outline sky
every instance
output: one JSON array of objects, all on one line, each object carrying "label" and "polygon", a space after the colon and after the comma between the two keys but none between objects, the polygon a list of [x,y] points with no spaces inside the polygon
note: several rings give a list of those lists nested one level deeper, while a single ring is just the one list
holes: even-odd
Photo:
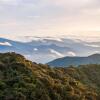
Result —
[{"label": "sky", "polygon": [[99,36],[100,38],[100,0],[0,0],[0,36],[18,36],[16,35],[26,36],[30,35],[32,36],[36,35],[41,36],[46,36],[51,35],[49,36],[64,35],[79,35],[80,37],[83,36]]}]

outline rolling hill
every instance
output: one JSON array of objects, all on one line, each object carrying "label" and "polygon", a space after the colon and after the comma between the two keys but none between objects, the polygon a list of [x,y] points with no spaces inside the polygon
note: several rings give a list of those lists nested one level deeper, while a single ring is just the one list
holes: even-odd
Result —
[{"label": "rolling hill", "polygon": [[91,55],[87,57],[65,57],[54,60],[48,63],[47,64],[51,66],[62,67],[60,66],[64,67],[67,67],[71,65],[76,66],[82,65],[93,64],[100,64],[100,54],[95,54]]},{"label": "rolling hill", "polygon": [[13,53],[1,53],[0,56],[0,100],[100,100],[100,65],[86,65],[75,68],[76,67],[60,68],[54,68],[47,66],[49,65],[37,64],[32,62],[24,58],[22,55],[11,52]]}]

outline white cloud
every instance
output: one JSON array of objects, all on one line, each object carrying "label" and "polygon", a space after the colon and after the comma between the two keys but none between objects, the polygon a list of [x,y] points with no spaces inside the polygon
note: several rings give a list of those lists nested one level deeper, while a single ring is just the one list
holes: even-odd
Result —
[{"label": "white cloud", "polygon": [[93,53],[100,53],[100,51],[96,51]]},{"label": "white cloud", "polygon": [[53,55],[54,54],[59,57],[64,57],[64,55],[57,51],[53,49],[50,49],[50,51]]},{"label": "white cloud", "polygon": [[76,54],[75,53],[70,51],[71,52],[67,52],[68,55],[72,56],[76,56]]},{"label": "white cloud", "polygon": [[0,42],[0,45],[11,46],[13,46],[8,42]]},{"label": "white cloud", "polygon": [[32,49],[35,51],[38,51],[38,49],[36,48]]},{"label": "white cloud", "polygon": [[84,45],[96,48],[99,47],[100,47],[100,45],[88,44],[84,44]]}]

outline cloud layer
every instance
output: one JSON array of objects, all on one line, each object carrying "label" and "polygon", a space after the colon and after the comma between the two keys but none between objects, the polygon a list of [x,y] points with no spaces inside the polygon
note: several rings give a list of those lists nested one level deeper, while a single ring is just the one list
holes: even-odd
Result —
[{"label": "cloud layer", "polygon": [[[20,34],[24,35],[25,34],[29,35],[38,34],[51,34],[53,35],[57,33],[61,34],[63,33],[65,34],[69,32],[82,31],[100,31],[100,27],[99,29],[100,23],[100,17],[99,19],[100,13],[100,0],[60,0],[0,0],[0,34]],[[81,32],[80,36],[82,34]]]}]

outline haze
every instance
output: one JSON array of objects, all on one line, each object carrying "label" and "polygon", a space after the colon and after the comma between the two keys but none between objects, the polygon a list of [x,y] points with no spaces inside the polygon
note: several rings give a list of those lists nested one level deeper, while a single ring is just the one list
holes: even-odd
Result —
[{"label": "haze", "polygon": [[69,36],[70,35],[77,35],[81,37],[82,36],[89,36],[87,37],[95,36],[100,37],[100,14],[100,0],[58,0],[0,0],[0,36],[10,36],[10,38],[14,36],[20,35],[23,36],[29,35],[32,36],[48,36],[65,35]]}]

